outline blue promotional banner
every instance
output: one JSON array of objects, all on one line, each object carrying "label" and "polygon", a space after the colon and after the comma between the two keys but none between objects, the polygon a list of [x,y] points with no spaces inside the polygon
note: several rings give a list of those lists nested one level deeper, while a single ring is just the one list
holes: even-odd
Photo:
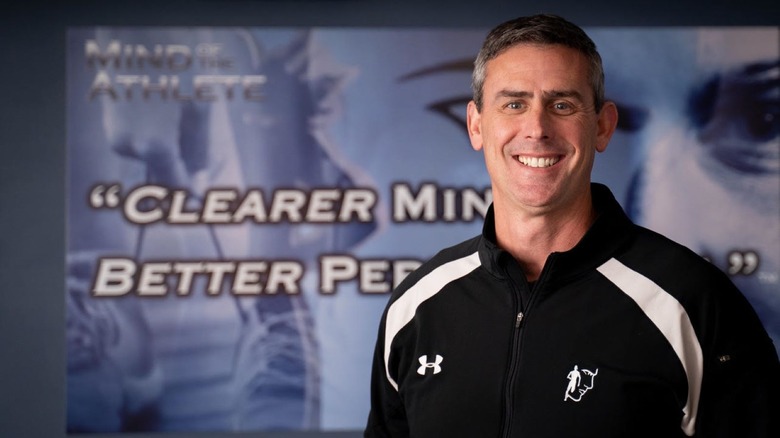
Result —
[{"label": "blue promotional banner", "polygon": [[[369,406],[368,379],[380,316],[393,286],[438,250],[477,234],[492,194],[482,155],[471,149],[465,129],[465,107],[470,98],[470,68],[487,29],[195,28],[70,28],[67,40],[67,276],[66,280],[67,428],[69,432],[315,430],[358,430],[364,426]],[[607,151],[597,157],[593,180],[608,184],[635,221],[688,245],[728,273],[754,306],[778,346],[780,341],[780,40],[777,28],[712,28],[588,29],[605,59],[607,98],[618,102],[620,126]]]}]

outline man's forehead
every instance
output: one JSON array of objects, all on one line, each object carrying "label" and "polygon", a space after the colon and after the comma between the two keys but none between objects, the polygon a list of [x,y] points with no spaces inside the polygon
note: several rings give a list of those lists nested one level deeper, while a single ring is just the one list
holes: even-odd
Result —
[{"label": "man's forehead", "polygon": [[562,45],[535,45],[523,44],[514,46],[486,63],[485,82],[485,93],[498,97],[504,96],[529,97],[541,92],[546,97],[564,96],[581,98],[588,93],[591,87],[587,60],[580,52]]}]

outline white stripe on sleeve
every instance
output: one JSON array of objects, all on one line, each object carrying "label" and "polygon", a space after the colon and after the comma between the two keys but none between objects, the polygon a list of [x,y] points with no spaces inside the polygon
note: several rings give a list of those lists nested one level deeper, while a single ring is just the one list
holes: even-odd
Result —
[{"label": "white stripe on sleeve", "polygon": [[632,270],[613,258],[608,261],[598,268],[603,275],[637,303],[645,314],[661,332],[671,345],[685,370],[688,382],[688,395],[686,404],[683,410],[683,417],[681,427],[686,435],[691,437],[694,433],[703,372],[703,354],[699,342],[687,313],[681,304],[671,295],[649,279],[637,272]]},{"label": "white stripe on sleeve", "polygon": [[389,358],[393,339],[402,328],[412,320],[418,307],[425,301],[437,294],[447,284],[470,273],[480,265],[479,254],[476,252],[468,256],[443,264],[421,279],[392,304],[388,310],[385,328],[384,360],[387,378],[391,385],[398,391],[398,383],[390,376],[389,363]]}]

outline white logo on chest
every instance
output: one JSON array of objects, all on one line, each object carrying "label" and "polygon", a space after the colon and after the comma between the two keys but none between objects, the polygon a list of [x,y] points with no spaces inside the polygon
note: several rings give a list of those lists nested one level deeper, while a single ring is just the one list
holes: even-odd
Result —
[{"label": "white logo on chest", "polygon": [[565,392],[564,401],[571,400],[575,402],[579,402],[586,392],[593,388],[598,370],[593,371],[585,369],[580,370],[576,364],[573,370],[568,373],[567,378],[569,382]]},{"label": "white logo on chest", "polygon": [[443,357],[437,354],[435,358],[434,362],[428,362],[428,355],[424,355],[420,356],[418,360],[421,365],[417,370],[418,375],[425,375],[428,369],[433,369],[433,374],[437,374],[441,372],[442,368],[440,364],[443,362]]}]

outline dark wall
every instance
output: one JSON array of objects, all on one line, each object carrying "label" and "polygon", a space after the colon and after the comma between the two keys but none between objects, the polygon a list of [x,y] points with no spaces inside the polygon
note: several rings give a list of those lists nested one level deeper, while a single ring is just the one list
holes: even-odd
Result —
[{"label": "dark wall", "polygon": [[[0,91],[0,245],[0,437],[57,438],[65,435],[65,368],[63,288],[64,273],[65,89],[65,30],[70,26],[95,25],[321,26],[448,27],[486,27],[515,16],[541,12],[558,13],[583,26],[708,26],[777,25],[780,21],[780,2],[765,0],[720,0],[705,2],[690,0],[610,0],[590,3],[582,0],[512,1],[506,0],[320,0],[298,1],[271,0],[81,1],[58,2],[6,1],[0,8],[0,45],[2,53]],[[197,434],[199,438],[242,436],[247,434]],[[266,434],[270,437],[313,436],[305,434]],[[327,436],[360,436],[356,434],[335,434]],[[168,434],[164,437],[178,438],[182,434]]]}]

